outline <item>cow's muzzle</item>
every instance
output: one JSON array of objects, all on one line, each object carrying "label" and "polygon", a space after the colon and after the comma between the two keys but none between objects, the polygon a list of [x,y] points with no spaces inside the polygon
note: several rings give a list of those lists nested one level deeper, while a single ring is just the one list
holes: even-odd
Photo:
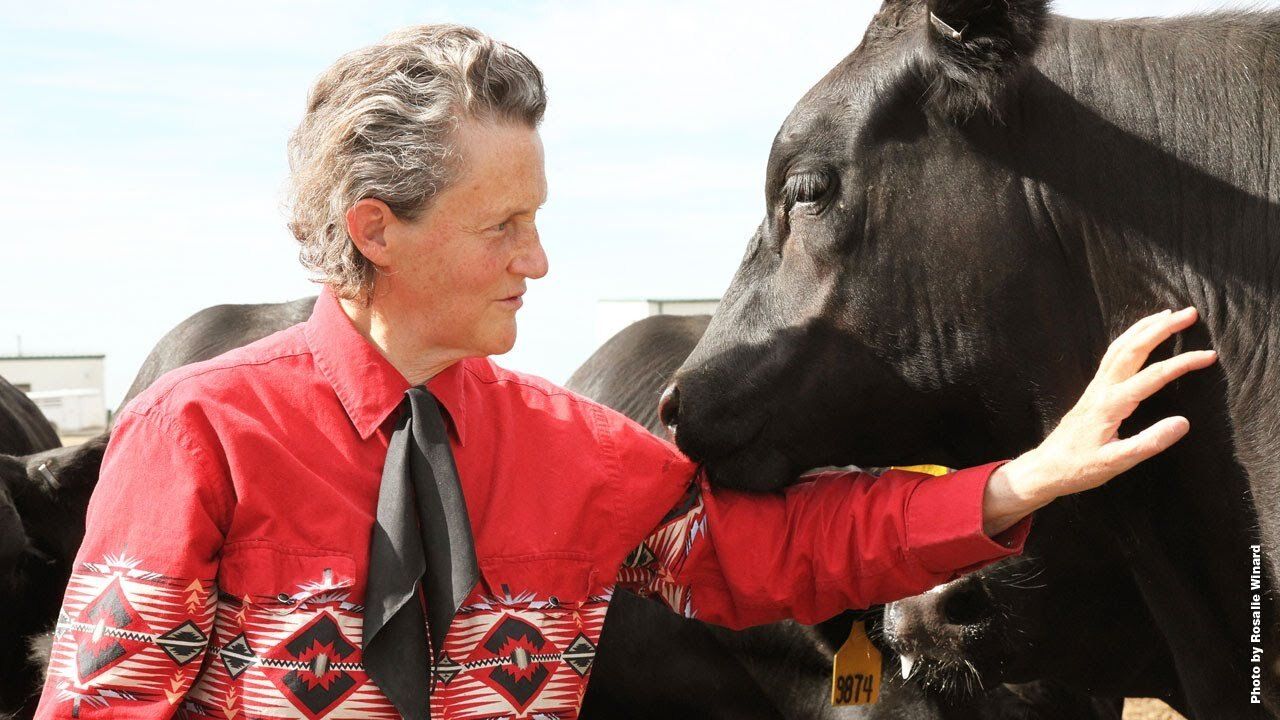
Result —
[{"label": "cow's muzzle", "polygon": [[664,390],[659,401],[658,412],[659,420],[668,431],[674,441],[676,436],[679,419],[679,391],[676,383],[672,382]]},{"label": "cow's muzzle", "polygon": [[891,603],[885,607],[884,622],[885,639],[902,659],[902,673],[904,677],[916,674],[914,670],[922,665],[971,667],[973,647],[982,643],[988,633],[993,632],[997,614],[996,605],[982,580],[978,576],[970,575],[936,587],[921,595]]}]

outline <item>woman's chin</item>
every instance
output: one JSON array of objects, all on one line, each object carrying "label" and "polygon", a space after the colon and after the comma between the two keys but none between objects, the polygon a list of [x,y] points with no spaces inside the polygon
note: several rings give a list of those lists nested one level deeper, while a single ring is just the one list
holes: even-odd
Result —
[{"label": "woman's chin", "polygon": [[493,327],[482,342],[478,344],[484,355],[502,355],[513,349],[517,335],[515,322],[513,317],[506,323],[507,327]]}]

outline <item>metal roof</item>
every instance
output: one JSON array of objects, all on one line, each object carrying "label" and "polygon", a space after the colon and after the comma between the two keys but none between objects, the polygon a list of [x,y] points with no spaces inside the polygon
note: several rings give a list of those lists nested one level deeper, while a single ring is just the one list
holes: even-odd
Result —
[{"label": "metal roof", "polygon": [[0,355],[0,361],[7,360],[50,360],[73,359],[104,359],[106,354],[68,354],[64,355]]}]

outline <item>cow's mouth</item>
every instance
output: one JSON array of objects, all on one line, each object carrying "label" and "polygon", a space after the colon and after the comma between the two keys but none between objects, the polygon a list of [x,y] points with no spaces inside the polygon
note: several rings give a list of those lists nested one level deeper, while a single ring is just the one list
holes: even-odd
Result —
[{"label": "cow's mouth", "polygon": [[977,661],[958,656],[946,657],[899,655],[897,671],[903,681],[913,683],[927,690],[930,694],[941,697],[953,702],[961,702],[983,696],[993,688],[1014,681],[1006,679],[1006,672],[985,666]]},{"label": "cow's mouth", "polygon": [[770,414],[756,407],[754,412],[733,415],[731,420],[697,422],[691,431],[689,423],[679,419],[684,414],[678,410],[682,393],[674,382],[663,391],[658,410],[659,419],[682,452],[701,465],[713,485],[737,490],[770,492],[795,481],[794,464],[775,442],[769,442]]},{"label": "cow's mouth", "polygon": [[769,423],[767,417],[763,417],[755,423],[756,429],[745,442],[730,448],[721,448],[715,453],[700,454],[697,447],[687,447],[688,443],[681,443],[681,435],[676,434],[677,445],[692,458],[701,463],[712,485],[738,490],[761,492],[777,490],[795,482],[799,474],[793,462],[776,443],[766,441]]},{"label": "cow's mouth", "polygon": [[988,623],[984,626],[972,626],[967,628],[966,638],[956,647],[943,647],[931,642],[926,650],[914,643],[891,640],[889,644],[899,658],[898,672],[905,681],[913,682],[937,694],[954,699],[974,697],[997,684],[1008,681],[1009,658],[1002,652],[991,652],[993,645],[991,635],[999,631]]},{"label": "cow's mouth", "polygon": [[797,481],[798,473],[793,471],[791,461],[779,450],[771,446],[748,446],[735,453],[703,464],[710,482],[716,486],[739,490],[762,492],[776,490]]}]

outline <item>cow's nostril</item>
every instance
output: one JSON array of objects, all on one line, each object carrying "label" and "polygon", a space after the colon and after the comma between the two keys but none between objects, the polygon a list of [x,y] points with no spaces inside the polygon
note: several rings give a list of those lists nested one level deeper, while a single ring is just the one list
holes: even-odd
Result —
[{"label": "cow's nostril", "polygon": [[659,402],[658,413],[660,422],[674,435],[678,424],[679,416],[679,393],[676,383],[671,383],[664,391]]},{"label": "cow's nostril", "polygon": [[956,588],[944,598],[942,610],[943,618],[946,623],[956,625],[967,625],[979,623],[990,615],[990,605],[989,600],[980,583],[974,582],[968,582]]}]

